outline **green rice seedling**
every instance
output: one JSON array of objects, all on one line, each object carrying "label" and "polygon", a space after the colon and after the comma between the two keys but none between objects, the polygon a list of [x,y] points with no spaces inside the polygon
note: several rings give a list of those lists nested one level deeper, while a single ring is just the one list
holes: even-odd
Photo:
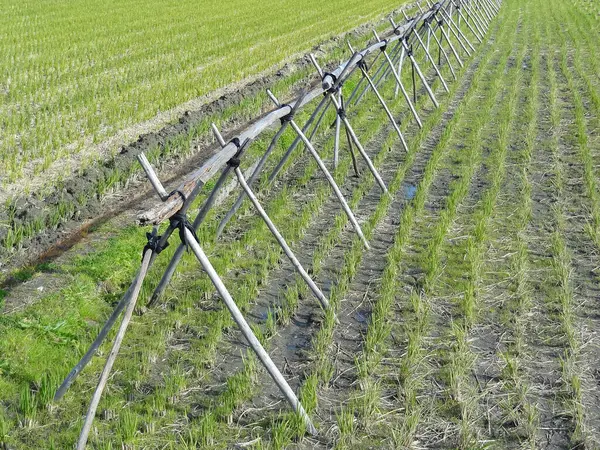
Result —
[{"label": "green rice seedling", "polygon": [[293,431],[292,418],[286,415],[281,415],[277,418],[273,419],[271,430],[271,440],[272,448],[279,450],[284,448],[291,443],[291,435]]},{"label": "green rice seedling", "polygon": [[184,372],[182,368],[178,366],[176,366],[170,370],[169,374],[165,376],[164,380],[164,384],[165,392],[168,397],[176,396],[185,388],[187,380]]},{"label": "green rice seedling", "polygon": [[141,429],[142,434],[150,435],[155,434],[157,430],[157,421],[155,415],[158,411],[155,412],[152,407],[148,404],[146,404],[146,410],[142,420]]},{"label": "green rice seedling", "polygon": [[[458,345],[454,345],[449,355],[450,361],[447,374],[453,397],[460,401],[460,434],[463,447],[468,447],[474,438],[473,427],[473,411],[476,407],[476,397],[472,395],[468,387],[470,374],[469,367],[474,362],[466,338],[468,330],[454,324],[451,342],[458,342]],[[427,275],[426,292],[434,287],[438,271],[436,262],[438,251],[434,249],[442,244],[443,237],[448,229],[453,214],[442,212],[437,230],[429,245],[429,256],[425,263],[428,268]],[[460,314],[468,323],[474,320],[474,312],[475,286],[471,285],[465,292],[460,308]],[[413,343],[420,340],[418,329],[413,327],[408,333],[409,339],[405,369],[403,379],[410,380],[410,358],[417,353]],[[450,211],[458,206],[458,199],[466,193],[465,188],[457,184],[448,198],[446,211]],[[469,140],[468,148],[477,147],[476,138],[473,141]],[[473,252],[475,247],[471,246],[471,252],[467,251],[467,260]],[[466,174],[462,180],[469,180],[470,176]],[[411,296],[414,304],[418,297]],[[471,274],[476,266],[471,265]],[[406,395],[411,395],[410,390]]]},{"label": "green rice seedling", "polygon": [[9,422],[5,417],[3,412],[0,412],[0,444],[7,445],[8,443],[9,438],[10,426]]},{"label": "green rice seedling", "polygon": [[115,446],[114,448],[113,444],[111,440],[102,440],[102,441],[96,444],[97,448],[100,450],[114,450]]},{"label": "green rice seedling", "polygon": [[276,322],[277,320],[274,312],[272,308],[269,307],[265,324],[265,336],[270,337],[274,336],[276,332]]},{"label": "green rice seedling", "polygon": [[414,447],[416,438],[415,436],[419,424],[422,418],[420,409],[418,406],[415,408],[411,408],[402,422],[399,427],[394,428],[392,431],[392,440],[396,449],[404,449]]},{"label": "green rice seedling", "polygon": [[134,413],[128,409],[124,409],[119,415],[119,435],[121,439],[124,444],[132,444],[138,432],[138,416]]},{"label": "green rice seedling", "polygon": [[21,415],[20,423],[23,428],[31,428],[35,425],[36,421],[37,411],[37,397],[31,389],[29,385],[23,385],[20,390],[19,403],[19,410],[22,416]]},{"label": "green rice seedling", "polygon": [[199,440],[199,444],[203,446],[210,446],[214,444],[215,437],[217,434],[217,424],[214,415],[210,413],[207,413],[202,416],[199,421],[199,425],[197,431],[197,437]]},{"label": "green rice seedling", "polygon": [[157,389],[153,396],[151,403],[152,403],[152,408],[155,413],[160,416],[166,415],[167,399],[166,392],[162,389]]},{"label": "green rice seedling", "polygon": [[576,445],[584,443],[586,439],[587,430],[585,426],[585,415],[583,401],[583,397],[580,374],[580,369],[577,364],[574,356],[567,349],[560,361],[562,373],[562,378],[564,381],[566,390],[564,394],[565,410],[572,420],[574,428],[571,438],[571,442]]},{"label": "green rice seedling", "polygon": [[0,289],[0,308],[1,310],[4,305],[5,299],[7,297],[8,293],[6,290]]},{"label": "green rice seedling", "polygon": [[37,394],[38,399],[40,407],[45,407],[49,406],[52,401],[57,388],[59,384],[58,376],[52,371],[48,371],[50,372],[46,372],[42,375]]},{"label": "green rice seedling", "polygon": [[263,333],[262,328],[260,324],[253,324],[252,323],[251,328],[253,332],[261,344],[261,345],[265,346],[267,343],[267,336]]},{"label": "green rice seedling", "polygon": [[188,430],[186,435],[183,436],[180,443],[182,449],[190,450],[199,448],[199,443],[194,434],[192,430]]},{"label": "green rice seedling", "polygon": [[337,412],[336,413],[336,421],[339,433],[339,438],[337,444],[337,448],[351,448],[354,436],[356,432],[355,417],[356,412],[351,408],[344,408]]},{"label": "green rice seedling", "polygon": [[353,398],[353,407],[356,412],[357,416],[361,421],[360,423],[363,428],[367,428],[369,423],[375,418],[379,411],[379,405],[381,397],[381,386],[377,383],[369,379],[361,381],[362,394]]}]

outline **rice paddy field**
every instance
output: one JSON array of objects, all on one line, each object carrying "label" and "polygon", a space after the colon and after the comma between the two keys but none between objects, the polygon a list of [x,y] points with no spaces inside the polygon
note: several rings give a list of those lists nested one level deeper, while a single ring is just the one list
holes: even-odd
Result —
[{"label": "rice paddy field", "polygon": [[[600,84],[600,4],[587,0],[505,0],[485,36],[453,80],[446,66],[449,93],[437,81],[432,84],[441,108],[436,109],[423,91],[416,100],[423,127],[417,127],[391,82],[381,88],[410,145],[406,153],[376,98],[369,94],[349,116],[392,195],[384,196],[364,166],[360,177],[354,176],[350,155],[344,150],[334,175],[361,224],[371,249],[364,248],[315,164],[297,152],[274,185],[261,178],[258,188],[262,204],[333,306],[325,313],[296,274],[262,221],[246,203],[218,241],[214,238],[216,226],[234,198],[213,209],[198,233],[202,246],[272,358],[298,395],[320,433],[309,437],[242,337],[209,280],[191,254],[186,254],[171,286],[153,309],[144,306],[176,246],[167,248],[153,268],[95,418],[88,449],[288,448],[389,449],[600,449]],[[19,270],[15,282],[0,292],[0,449],[73,448],[92,393],[110,346],[106,344],[58,404],[52,401],[56,388],[90,344],[137,271],[147,229],[138,228],[126,214],[101,225],[70,251],[49,262]],[[327,162],[332,156],[332,129],[324,128],[314,139]],[[295,136],[287,132],[274,153],[281,156]],[[128,92],[143,94],[145,83],[133,77]],[[271,136],[255,141],[249,154],[260,154]],[[223,81],[239,75],[241,68],[221,71]],[[339,1],[355,13],[363,3]],[[211,74],[223,69],[217,55]],[[125,112],[112,125],[133,119]],[[383,2],[365,9],[396,7]],[[173,105],[184,98],[169,92]],[[333,22],[353,24],[339,15]]]}]

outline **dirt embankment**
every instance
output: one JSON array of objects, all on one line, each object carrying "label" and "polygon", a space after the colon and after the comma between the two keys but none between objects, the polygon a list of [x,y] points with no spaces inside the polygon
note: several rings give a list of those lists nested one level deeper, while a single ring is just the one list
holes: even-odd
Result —
[{"label": "dirt embankment", "polygon": [[[212,154],[209,137],[205,137],[194,143],[193,156],[183,163],[167,144],[177,137],[190,135],[196,125],[208,117],[219,117],[227,108],[240,103],[241,99],[254,96],[268,87],[278,78],[285,76],[295,69],[296,64],[288,64],[281,70],[252,82],[205,105],[195,111],[186,111],[177,122],[169,124],[158,131],[141,135],[135,142],[122,146],[115,156],[95,164],[62,182],[47,195],[36,193],[15,198],[8,207],[0,211],[0,222],[8,225],[0,229],[0,242],[4,243],[0,255],[0,269],[5,273],[9,268],[29,263],[59,242],[71,240],[72,235],[101,223],[125,210],[132,208],[149,192],[140,182],[134,167],[137,163],[137,156],[144,152],[157,152],[165,161],[164,167],[168,176],[178,176],[188,171],[191,166],[199,163]],[[16,248],[11,248],[7,239],[11,232],[33,226],[38,223],[39,231],[19,242]],[[52,218],[62,209],[68,210],[56,225],[52,227]],[[233,127],[236,119],[230,119],[228,126]],[[174,170],[175,165],[179,166],[179,170]],[[122,187],[127,186],[126,193]]]}]

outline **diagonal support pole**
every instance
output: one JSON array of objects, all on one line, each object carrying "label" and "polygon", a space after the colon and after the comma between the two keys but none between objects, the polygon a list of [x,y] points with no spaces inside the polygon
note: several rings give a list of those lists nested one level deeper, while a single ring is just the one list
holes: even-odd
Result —
[{"label": "diagonal support pole", "polygon": [[[342,117],[345,113],[345,104],[342,90],[340,87],[337,91],[339,104],[341,105],[341,109],[336,111],[336,117],[332,127],[335,127],[334,144],[334,169],[336,169],[338,165],[341,127],[342,123]],[[345,134],[347,141],[349,151],[351,155],[353,167],[356,177],[360,176],[360,173],[355,155],[351,138],[346,128],[344,127]],[[336,93],[332,91],[331,95],[336,95]],[[308,140],[312,140],[310,136]]]},{"label": "diagonal support pole", "polygon": [[[442,43],[435,34],[436,33],[433,33],[433,37],[435,41],[438,46],[440,54],[440,57],[438,61],[438,65],[441,65],[441,55],[443,55],[453,76],[454,80],[457,80],[457,77],[448,55],[443,47]],[[429,23],[427,23],[427,27],[431,30],[431,27]]]},{"label": "diagonal support pole", "polygon": [[493,16],[496,16],[499,12],[499,5],[493,0],[487,0],[487,4],[488,4],[490,8],[493,13]]},{"label": "diagonal support pole", "polygon": [[[317,115],[320,111],[321,113],[310,134],[309,139],[312,139],[316,133],[328,109],[332,103],[329,98],[325,96],[314,111],[309,119],[302,128],[303,132],[306,133]],[[268,183],[272,183],[283,168],[286,163],[297,146],[302,142],[300,138],[296,137],[280,161],[271,173],[268,179]]]},{"label": "diagonal support pole", "polygon": [[[437,100],[419,67],[413,55],[412,51],[408,47],[405,39],[400,40],[411,62],[412,67],[416,72],[424,85],[429,96],[436,108],[439,108],[439,104]],[[413,75],[413,85],[415,90],[416,88],[414,81],[414,73]],[[415,93],[415,104],[416,102],[416,91]]]},{"label": "diagonal support pole", "polygon": [[[409,96],[401,80],[400,75],[400,71],[396,71],[394,65],[387,52],[386,48],[382,48],[381,53],[383,53],[386,60],[389,66],[396,81],[396,89],[400,89],[408,105],[410,110],[418,125],[420,129],[423,127],[422,123],[414,105]],[[401,68],[402,63],[404,58],[405,51],[406,50],[402,49],[402,57],[400,61],[399,67]],[[373,32],[378,42],[382,42],[374,29]]]},{"label": "diagonal support pole", "polygon": [[[96,353],[98,349],[107,336],[116,321],[125,307],[130,304],[132,298],[137,284],[144,275],[140,269],[130,286],[107,320],[96,338],[82,358],[73,368],[56,391],[53,401],[56,402],[62,399],[62,398],[77,377]],[[154,253],[150,262],[151,265],[156,255]]]},{"label": "diagonal support pole", "polygon": [[477,4],[474,3],[474,1],[470,1],[465,4],[464,9],[467,15],[467,18],[470,18],[477,29],[480,33],[483,38],[487,29],[487,23],[485,19],[481,17],[481,12]]},{"label": "diagonal support pole", "polygon": [[[381,64],[375,72],[372,78],[376,86],[378,86],[386,79],[389,74],[389,70],[385,64]],[[357,86],[351,94],[347,103],[351,105],[354,98],[354,104],[358,104],[366,94],[370,88],[368,84],[364,87],[359,96],[355,98],[355,96],[357,89],[362,83],[365,78],[361,78]],[[398,57],[403,58],[403,55],[401,54],[402,48],[399,42],[397,41],[394,46],[391,52],[392,58],[394,60]],[[371,65],[373,66],[382,53],[378,53],[375,58]]]},{"label": "diagonal support pole", "polygon": [[[333,165],[334,169],[337,169],[339,162],[339,151],[340,139],[341,123],[340,111],[336,111],[335,126],[334,144],[334,148]],[[339,92],[340,102],[341,104],[341,89]],[[335,96],[335,93],[331,94]]]},{"label": "diagonal support pole", "polygon": [[[331,103],[328,98],[324,97],[317,106],[305,124],[302,129],[306,133],[313,123],[319,112],[320,115],[313,127],[309,139],[312,139],[319,127]],[[218,225],[217,230],[216,237],[219,238],[228,223],[241,206],[245,197],[245,192],[242,191],[239,195],[235,202]],[[301,140],[298,136],[288,148],[285,153],[269,176],[268,181],[271,184],[280,172]],[[251,176],[248,179],[249,185],[252,185],[262,171],[271,151],[267,149]],[[281,127],[279,131],[272,140],[269,148],[272,150],[287,126]]]},{"label": "diagonal support pole", "polygon": [[427,57],[435,71],[443,86],[447,93],[448,91],[449,93],[449,89],[439,69],[430,53],[425,46],[418,33],[414,33],[414,35],[418,41],[421,46],[424,50]]},{"label": "diagonal support pole", "polygon": [[[370,248],[369,244],[365,237],[359,224],[334,179],[328,170],[317,152],[310,141],[298,126],[292,118],[289,118],[290,125],[302,140],[311,155],[329,183],[342,206],[355,231],[362,241],[366,249]],[[280,104],[273,94],[267,91],[272,100],[277,104]]]},{"label": "diagonal support pole", "polygon": [[[349,105],[353,103],[358,104],[364,95],[364,91],[368,90],[368,86],[364,86],[364,78],[360,78],[360,79],[356,85],[348,98],[348,103]],[[382,70],[381,65],[376,72],[374,76],[376,78],[379,76]],[[378,60],[380,55],[376,55],[374,60],[371,62],[373,66]],[[356,95],[361,87],[363,87],[363,90],[357,98]]]},{"label": "diagonal support pole", "polygon": [[[394,129],[398,135],[401,142],[406,152],[409,152],[408,146],[402,133],[394,117],[386,103],[376,87],[368,73],[368,69],[363,58],[358,62],[358,66],[367,81],[377,98],[389,119]],[[348,41],[348,44],[351,51],[354,52],[352,47]]]},{"label": "diagonal support pole", "polygon": [[[329,309],[329,302],[304,269],[292,251],[283,237],[269,217],[247,182],[239,166],[241,156],[245,151],[249,143],[249,140],[240,146],[238,154],[227,163],[227,167],[232,168],[240,185],[269,229],[276,239],[293,265],[318,299],[324,309]],[[213,125],[213,131],[222,148],[227,145],[216,126]]]},{"label": "diagonal support pole", "polygon": [[[396,80],[400,79],[400,76],[402,72],[402,67],[404,62],[405,54],[405,49],[401,47],[401,54],[398,62],[398,66],[397,70],[395,74]],[[394,95],[397,97],[399,92],[402,87],[401,82],[396,84]],[[393,68],[393,63],[390,57],[388,56],[387,60],[389,65],[390,64]],[[387,49],[386,52],[387,54]]]},{"label": "diagonal support pole", "polygon": [[269,217],[248,185],[239,167],[235,167],[234,171],[239,183],[246,194],[251,201],[271,232],[274,236],[292,264],[307,284],[319,301],[324,310],[329,309],[329,302],[322,292],[310,277],[288,245],[285,240]]},{"label": "diagonal support pole", "polygon": [[[357,162],[356,156],[353,147],[352,137],[350,135],[347,128],[345,126],[344,128],[345,134],[347,141],[348,146],[351,156],[354,172],[357,177],[361,176],[360,175],[360,171]],[[342,106],[343,104],[343,99],[342,101]]]},{"label": "diagonal support pole", "polygon": [[482,40],[485,33],[480,27],[479,22],[476,17],[473,13],[472,9],[472,5],[468,2],[462,2],[459,10],[464,11],[463,17],[466,13],[465,21],[468,25],[468,21],[472,22],[472,23]]},{"label": "diagonal support pole", "polygon": [[[248,183],[252,185],[261,173],[268,158],[273,151],[279,140],[288,127],[288,126],[285,122],[279,129],[271,141],[267,149],[260,158],[258,163],[248,179]],[[216,231],[216,238],[218,239],[221,235],[225,227],[241,206],[245,197],[245,192],[242,191],[237,198],[234,204],[233,204],[219,224]],[[212,123],[213,132],[217,131],[216,127]]]},{"label": "diagonal support pole", "polygon": [[[352,163],[355,175],[358,177],[360,176],[360,171],[358,166],[353,144],[352,139],[346,127],[344,125],[344,130],[350,154],[351,155]],[[342,123],[342,117],[345,113],[346,109],[345,102],[342,89],[339,89],[339,102],[341,106],[341,110],[337,110],[337,115],[340,119],[340,123]]]},{"label": "diagonal support pole", "polygon": [[485,24],[486,32],[488,28],[489,30],[489,23],[490,25],[492,19],[485,3],[477,0],[474,1],[474,6],[475,10],[480,13],[479,14],[480,18]]},{"label": "diagonal support pole", "polygon": [[148,248],[144,253],[141,267],[133,285],[131,296],[126,308],[122,322],[114,341],[113,346],[104,367],[99,381],[86,414],[83,426],[79,436],[76,448],[78,450],[85,450],[86,445],[91,428],[99,402],[122,343],[125,334],[132,317],[140,290],[149,268],[151,259],[154,252]]},{"label": "diagonal support pole", "polygon": [[246,321],[240,310],[204,252],[190,231],[186,228],[185,233],[186,241],[222,298],[236,323],[245,338],[277,386],[284,395],[293,409],[302,419],[309,433],[314,436],[318,433],[311,420],[298,399],[294,392],[261,344]]},{"label": "diagonal support pole", "polygon": [[[388,192],[387,188],[368,155],[361,144],[346,115],[345,114],[341,117],[344,125],[352,138],[352,140],[380,187],[387,195]],[[318,73],[323,79],[323,72],[315,59],[314,55],[310,54],[310,58]],[[335,107],[339,112],[341,105],[337,100],[335,96],[330,96],[330,97]],[[357,55],[356,53],[352,59]]]},{"label": "diagonal support pole", "polygon": [[450,49],[461,68],[465,67],[462,61],[450,39],[443,26],[445,24],[440,19],[439,26],[442,34],[448,44]]},{"label": "diagonal support pole", "polygon": [[[350,123],[346,115],[342,116],[342,121],[354,144],[358,150],[366,164],[368,168],[376,180],[383,192],[387,194],[388,190],[386,186],[368,155],[364,149]],[[335,105],[338,109],[342,106],[332,97]]]},{"label": "diagonal support pole", "polygon": [[476,1],[476,5],[479,7],[483,14],[486,19],[487,19],[488,27],[492,20],[494,15],[493,11],[490,9],[489,4],[487,1]]}]

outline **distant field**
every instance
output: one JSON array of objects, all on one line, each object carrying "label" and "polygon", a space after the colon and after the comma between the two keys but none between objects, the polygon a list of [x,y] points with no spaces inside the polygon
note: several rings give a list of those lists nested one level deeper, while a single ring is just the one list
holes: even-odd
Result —
[{"label": "distant field", "polygon": [[332,0],[326,3],[318,0],[268,2],[255,0],[189,1],[170,1],[29,0],[2,6],[0,21],[0,162],[0,186],[18,179],[25,174],[40,173],[58,159],[78,152],[87,144],[100,142],[124,128],[154,117],[158,113],[260,72],[288,57],[332,36],[353,28],[394,9],[403,0]]}]

